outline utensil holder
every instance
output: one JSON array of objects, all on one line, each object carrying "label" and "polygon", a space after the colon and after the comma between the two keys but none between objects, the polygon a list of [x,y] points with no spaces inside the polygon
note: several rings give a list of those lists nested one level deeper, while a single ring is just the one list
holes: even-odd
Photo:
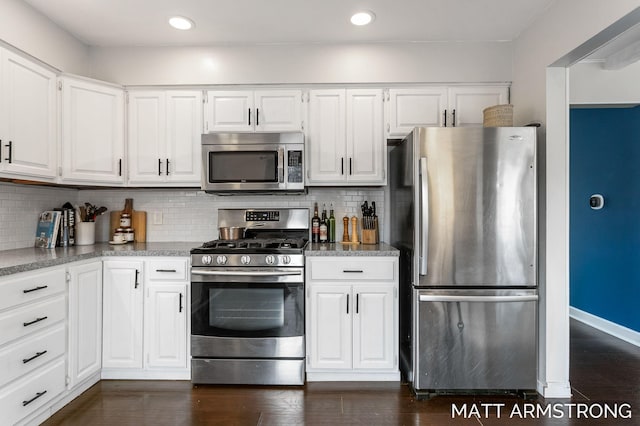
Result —
[{"label": "utensil holder", "polygon": [[77,222],[76,225],[76,236],[75,245],[91,245],[95,244],[95,222]]}]

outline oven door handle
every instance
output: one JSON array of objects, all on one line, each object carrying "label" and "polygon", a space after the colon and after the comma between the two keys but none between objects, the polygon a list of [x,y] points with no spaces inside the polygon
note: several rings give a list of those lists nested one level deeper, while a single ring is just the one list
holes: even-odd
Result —
[{"label": "oven door handle", "polygon": [[192,274],[196,275],[217,276],[301,276],[303,272],[298,270],[296,271],[243,271],[206,271],[192,270]]}]

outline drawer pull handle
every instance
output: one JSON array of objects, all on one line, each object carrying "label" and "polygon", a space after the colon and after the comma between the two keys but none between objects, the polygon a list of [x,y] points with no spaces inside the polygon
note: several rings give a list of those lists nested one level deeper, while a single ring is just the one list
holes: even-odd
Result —
[{"label": "drawer pull handle", "polygon": [[343,273],[363,273],[363,270],[343,270]]},{"label": "drawer pull handle", "polygon": [[27,294],[28,293],[44,289],[48,288],[48,286],[46,285],[42,286],[38,286],[34,288],[23,290],[23,293]]},{"label": "drawer pull handle", "polygon": [[35,352],[37,353],[33,356],[29,358],[24,359],[21,361],[25,364],[47,353],[47,350],[45,350],[41,352]]},{"label": "drawer pull handle", "polygon": [[45,389],[44,391],[36,393],[36,396],[31,399],[27,401],[23,401],[22,404],[23,406],[27,406],[28,405],[48,392]]},{"label": "drawer pull handle", "polygon": [[175,273],[178,271],[175,269],[156,269],[156,272],[163,273]]},{"label": "drawer pull handle", "polygon": [[32,321],[23,323],[23,326],[26,327],[39,322],[47,319],[49,317],[45,316],[36,319]]}]

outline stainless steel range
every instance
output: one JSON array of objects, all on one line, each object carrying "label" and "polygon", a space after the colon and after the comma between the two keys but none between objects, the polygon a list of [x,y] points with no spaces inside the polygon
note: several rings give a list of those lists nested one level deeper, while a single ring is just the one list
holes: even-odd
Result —
[{"label": "stainless steel range", "polygon": [[191,294],[192,330],[191,334],[192,382],[211,384],[237,384],[294,385],[304,383],[304,251],[309,235],[309,209],[219,209],[218,222],[219,228],[244,227],[244,237],[236,240],[213,240],[191,250]]}]

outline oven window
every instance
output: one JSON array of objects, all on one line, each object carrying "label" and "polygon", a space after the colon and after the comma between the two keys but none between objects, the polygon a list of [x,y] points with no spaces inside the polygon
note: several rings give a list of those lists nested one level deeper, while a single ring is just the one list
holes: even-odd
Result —
[{"label": "oven window", "polygon": [[192,334],[222,337],[285,337],[304,335],[304,297],[303,284],[290,284],[192,283]]},{"label": "oven window", "polygon": [[209,289],[209,327],[237,331],[244,331],[251,330],[256,331],[284,327],[284,312],[285,302],[283,289]]},{"label": "oven window", "polygon": [[219,152],[209,152],[208,180],[212,183],[262,182],[278,182],[278,155],[277,151],[231,151]]}]

